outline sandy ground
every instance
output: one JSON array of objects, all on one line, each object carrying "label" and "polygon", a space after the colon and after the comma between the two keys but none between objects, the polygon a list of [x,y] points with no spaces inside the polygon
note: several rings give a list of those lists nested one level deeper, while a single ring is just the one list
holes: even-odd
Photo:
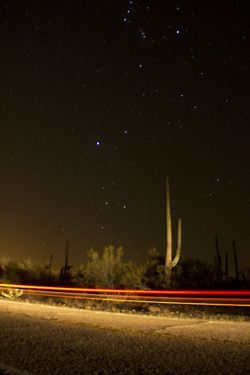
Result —
[{"label": "sandy ground", "polygon": [[190,319],[177,319],[129,314],[101,312],[18,302],[0,300],[0,374],[96,374],[237,374],[250,374],[250,323],[209,321]]}]

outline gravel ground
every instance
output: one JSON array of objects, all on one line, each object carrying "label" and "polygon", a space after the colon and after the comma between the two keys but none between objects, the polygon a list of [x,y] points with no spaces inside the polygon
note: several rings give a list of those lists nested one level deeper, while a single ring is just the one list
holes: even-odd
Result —
[{"label": "gravel ground", "polygon": [[191,319],[177,319],[128,314],[100,312],[72,309],[60,307],[0,300],[0,374],[58,374],[169,374],[238,374],[250,375],[250,322],[227,322],[207,321]]}]

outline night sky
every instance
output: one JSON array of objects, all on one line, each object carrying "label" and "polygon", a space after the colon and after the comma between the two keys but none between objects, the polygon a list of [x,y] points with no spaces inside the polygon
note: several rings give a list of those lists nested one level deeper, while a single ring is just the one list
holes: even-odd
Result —
[{"label": "night sky", "polygon": [[53,252],[56,266],[63,263],[66,239],[70,240],[70,263],[76,265],[85,260],[88,248],[94,247],[98,250],[111,243],[124,246],[125,258],[145,262],[148,249],[154,246],[164,253],[165,219],[165,178],[169,175],[175,238],[178,215],[183,219],[183,257],[195,257],[212,262],[215,253],[214,234],[218,234],[222,253],[232,251],[231,241],[235,239],[239,255],[239,261],[242,268],[250,264],[250,236],[249,223],[250,201],[249,156],[250,75],[249,18],[246,1],[200,0],[193,1],[149,0],[140,1],[110,0],[89,1],[79,0],[0,0],[0,132],[0,170],[1,184],[0,207],[0,255],[17,259],[30,258],[45,263]]}]

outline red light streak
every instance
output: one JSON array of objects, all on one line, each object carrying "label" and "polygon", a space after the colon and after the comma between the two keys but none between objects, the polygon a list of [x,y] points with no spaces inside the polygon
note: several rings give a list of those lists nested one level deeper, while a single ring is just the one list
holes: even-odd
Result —
[{"label": "red light streak", "polygon": [[250,307],[250,290],[190,290],[144,290],[120,289],[86,288],[64,287],[45,286],[14,284],[0,284],[0,289],[5,290],[10,288],[21,289],[23,290],[24,294],[30,294],[39,296],[91,300],[117,302],[143,303],[164,304],[214,306],[225,306]]},{"label": "red light streak", "polygon": [[202,295],[207,296],[238,296],[250,297],[250,290],[141,290],[125,289],[91,288],[62,287],[52,286],[22,285],[24,284],[0,284],[0,288],[9,288],[37,290],[58,291],[72,292],[87,293],[106,293],[121,294],[152,295],[161,295],[167,296],[174,295],[178,296],[182,295],[187,296],[198,296]]},{"label": "red light streak", "polygon": [[[110,296],[110,295],[98,297],[97,296],[77,295],[72,295],[59,294],[43,292],[42,293],[34,291],[26,291],[25,295],[26,294],[41,295],[39,296],[52,297],[68,298],[94,301],[122,302],[143,303],[155,304],[173,305],[188,305],[207,306],[211,306],[246,307],[250,307],[250,299],[248,300],[241,299],[237,302],[243,302],[241,303],[225,303],[229,300],[221,300],[217,299],[220,303],[212,301],[210,302],[205,302],[208,299],[199,299],[199,298],[186,301],[180,300],[176,300],[172,299],[167,301],[159,300],[152,300],[143,298],[139,300],[134,297],[127,298],[127,296],[119,296],[119,299],[115,296]],[[204,302],[196,302],[198,301],[203,300]],[[233,302],[236,300],[229,299]],[[249,302],[247,305],[246,302]]]}]

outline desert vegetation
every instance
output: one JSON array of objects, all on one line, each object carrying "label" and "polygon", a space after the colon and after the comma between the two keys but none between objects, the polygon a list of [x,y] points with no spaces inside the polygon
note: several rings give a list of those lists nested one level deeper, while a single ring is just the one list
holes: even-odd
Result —
[{"label": "desert vegetation", "polygon": [[64,263],[60,270],[54,269],[51,261],[45,265],[38,264],[30,259],[18,260],[20,261],[3,258],[0,262],[0,282],[19,284],[17,283],[48,285],[70,285],[93,288],[97,287],[110,288],[160,289],[165,289],[169,288],[176,289],[205,289],[228,288],[232,289],[237,288],[250,288],[250,267],[242,271],[238,269],[238,263],[234,275],[228,275],[228,264],[224,270],[218,247],[216,248],[217,253],[212,264],[198,259],[190,258],[182,258],[172,270],[171,277],[171,283],[169,283],[169,276],[165,271],[165,257],[155,248],[149,249],[145,263],[139,265],[131,261],[124,260],[124,252],[122,247],[116,247],[112,245],[106,246],[101,252],[91,248],[87,253],[87,258],[86,262],[71,267],[68,260],[69,254],[68,243],[67,243],[65,259]]}]

